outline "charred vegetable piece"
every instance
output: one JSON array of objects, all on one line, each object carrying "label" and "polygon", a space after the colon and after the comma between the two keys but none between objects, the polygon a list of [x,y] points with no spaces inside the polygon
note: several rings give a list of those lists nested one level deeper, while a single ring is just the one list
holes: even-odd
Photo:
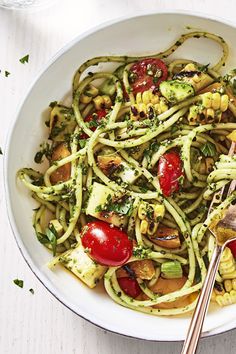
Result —
[{"label": "charred vegetable piece", "polygon": [[173,279],[182,278],[183,274],[183,271],[181,265],[179,261],[168,261],[161,264],[161,274],[163,278],[168,279]]},{"label": "charred vegetable piece", "polygon": [[[50,179],[52,184],[55,184],[59,182],[63,182],[68,181],[71,175],[71,165],[70,163],[66,163],[66,164],[60,167],[55,171],[51,174]],[[60,143],[60,144],[56,146],[53,150],[51,158],[51,164],[64,158],[70,155],[71,154],[66,144],[64,143]]]},{"label": "charred vegetable piece", "polygon": [[177,79],[183,81],[193,86],[194,90],[197,92],[202,89],[209,85],[213,82],[213,80],[206,72],[200,71],[200,69],[193,63],[189,63],[178,73],[174,76],[176,80]]},{"label": "charred vegetable piece", "polygon": [[[176,279],[165,279],[161,277],[159,278],[155,284],[151,287],[150,288],[153,292],[158,294],[163,295],[171,293],[181,289],[184,285],[187,280],[187,279],[184,275],[182,278]],[[153,306],[155,308],[160,308],[165,309],[183,307],[189,304],[190,302],[190,297],[188,296],[184,296],[172,302],[167,302],[163,303]]]},{"label": "charred vegetable piece", "polygon": [[81,245],[79,245],[71,249],[62,255],[61,254],[60,262],[73,273],[88,286],[93,289],[97,284],[100,278],[102,278],[107,269],[107,267],[98,264],[91,259],[85,251],[84,247]]},{"label": "charred vegetable piece", "polygon": [[99,155],[97,158],[99,167],[106,175],[121,179],[121,181],[126,183],[131,184],[140,176],[140,172],[132,166],[131,166],[124,160],[119,156],[114,154],[112,155]]},{"label": "charred vegetable piece", "polygon": [[163,81],[160,85],[160,91],[161,93],[167,100],[168,101],[173,104],[176,104],[190,97],[194,96],[194,90],[191,84],[176,80],[170,80],[168,81]]},{"label": "charred vegetable piece", "polygon": [[114,192],[108,187],[104,185],[94,182],[93,186],[88,202],[86,210],[86,214],[97,218],[97,219],[105,221],[118,227],[124,227],[127,223],[127,216],[120,213],[116,213],[115,211],[107,211],[107,204],[112,202],[112,198],[114,198]]},{"label": "charred vegetable piece", "polygon": [[149,280],[155,275],[155,269],[152,260],[146,260],[148,259],[144,260],[143,260],[131,262],[118,269],[116,273],[118,278],[120,277],[124,277],[129,276],[134,278],[138,277],[137,278]]},{"label": "charred vegetable piece", "polygon": [[97,157],[98,163],[99,168],[103,171],[103,173],[109,176],[115,171],[118,169],[122,162],[122,159],[118,156],[110,156],[102,155]]},{"label": "charred vegetable piece", "polygon": [[150,236],[150,240],[154,243],[161,247],[172,249],[179,248],[181,245],[179,234],[179,231],[176,229],[167,227],[163,225],[159,225],[159,226],[155,234],[156,235]]}]

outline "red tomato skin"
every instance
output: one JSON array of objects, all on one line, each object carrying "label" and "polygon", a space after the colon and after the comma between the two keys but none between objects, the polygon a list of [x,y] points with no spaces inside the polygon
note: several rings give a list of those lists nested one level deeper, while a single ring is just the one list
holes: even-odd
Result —
[{"label": "red tomato skin", "polygon": [[[133,94],[135,95],[139,92],[143,92],[150,89],[153,90],[159,87],[160,83],[165,80],[167,79],[168,74],[168,70],[165,64],[162,60],[153,58],[148,58],[139,61],[135,63],[131,66],[130,71],[136,75],[136,79],[135,80],[131,85]],[[154,82],[153,78],[153,76],[147,74],[148,69],[147,68],[148,65],[153,66],[154,70],[160,69],[162,71],[162,75],[158,78],[157,82]]]},{"label": "red tomato skin", "polygon": [[[99,110],[93,113],[96,113],[97,117],[97,121],[99,122],[100,120],[106,116],[107,112],[105,109],[100,109],[102,110]],[[84,120],[85,122],[89,122],[94,120],[94,118],[93,114],[89,114],[91,115],[86,116]],[[83,133],[80,135],[80,139],[87,139],[88,137],[89,136],[85,133]],[[96,129],[96,127],[91,127],[90,129],[93,131],[97,130]]]},{"label": "red tomato skin", "polygon": [[233,241],[231,242],[227,245],[228,249],[229,247],[232,253],[234,258],[236,258],[236,241]]},{"label": "red tomato skin", "polygon": [[88,223],[83,229],[82,232],[82,243],[83,247],[89,249],[89,253],[90,257],[100,264],[107,266],[118,266],[122,265],[128,261],[132,254],[133,247],[132,243],[125,232],[116,227],[111,227],[111,225],[105,222],[101,221],[96,221]]},{"label": "red tomato skin", "polygon": [[168,197],[175,192],[179,190],[180,185],[179,182],[179,178],[184,175],[182,166],[182,162],[180,156],[178,152],[174,150],[170,150],[170,151],[164,154],[160,159],[158,165],[158,176],[161,189],[164,196]]},{"label": "red tomato skin", "polygon": [[134,298],[141,294],[141,290],[136,280],[129,277],[122,277],[117,279],[120,287],[125,293],[126,294],[131,297]]}]

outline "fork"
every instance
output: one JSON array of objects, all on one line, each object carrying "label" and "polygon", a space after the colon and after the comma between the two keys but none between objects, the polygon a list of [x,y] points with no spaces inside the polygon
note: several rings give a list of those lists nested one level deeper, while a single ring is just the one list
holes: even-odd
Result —
[{"label": "fork", "polygon": [[[236,239],[236,205],[230,205],[223,213],[219,221],[215,224],[210,225],[209,230],[216,240],[216,245],[212,255],[207,274],[192,318],[190,324],[181,354],[194,354],[196,351],[198,343],[202,330],[203,323],[207,312],[213,287],[221,256],[226,245],[230,242]],[[208,216],[214,208],[215,204],[219,204],[222,200],[225,189],[225,185],[222,189],[215,193],[212,200],[208,213]],[[227,194],[228,197],[236,188],[236,180],[233,180],[230,184]],[[235,153],[236,142],[232,142],[228,155],[231,156]]]}]

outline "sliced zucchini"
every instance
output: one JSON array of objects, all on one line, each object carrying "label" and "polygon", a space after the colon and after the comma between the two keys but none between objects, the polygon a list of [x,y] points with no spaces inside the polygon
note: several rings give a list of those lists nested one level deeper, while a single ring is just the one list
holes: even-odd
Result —
[{"label": "sliced zucchini", "polygon": [[93,288],[97,285],[98,281],[102,278],[108,268],[98,264],[91,259],[86,253],[82,245],[80,243],[77,247],[66,252],[61,258],[61,263],[87,285],[88,287]]},{"label": "sliced zucchini", "polygon": [[101,155],[97,156],[98,164],[101,169],[106,175],[111,176],[115,178],[119,178],[122,182],[129,184],[133,184],[138,177],[140,177],[140,172],[134,167],[130,165],[123,159],[118,155],[114,153],[112,154],[109,153],[108,155]]},{"label": "sliced zucchini", "polygon": [[198,67],[193,63],[189,63],[178,73],[175,76],[176,79],[183,81],[192,85],[195,90],[196,93],[209,85],[214,81],[212,77],[207,74],[206,72],[200,71]]},{"label": "sliced zucchini", "polygon": [[112,224],[118,227],[124,227],[127,223],[128,219],[126,215],[122,215],[117,213],[113,211],[108,211],[107,212],[106,207],[108,200],[112,200],[113,197],[114,199],[115,194],[110,188],[104,185],[94,182],[92,189],[92,191],[89,198],[86,210],[86,214],[94,217],[100,220],[102,220]]},{"label": "sliced zucchini", "polygon": [[163,97],[164,96],[171,104],[176,104],[190,97],[194,96],[195,91],[194,90],[193,86],[189,84],[182,81],[176,80],[167,80],[169,81],[165,81],[161,82],[160,87],[160,91]]},{"label": "sliced zucchini", "polygon": [[148,142],[145,143],[140,145],[132,148],[130,148],[126,150],[130,155],[131,156],[136,160],[138,160],[142,159],[144,154],[145,150],[148,150],[150,143]]}]

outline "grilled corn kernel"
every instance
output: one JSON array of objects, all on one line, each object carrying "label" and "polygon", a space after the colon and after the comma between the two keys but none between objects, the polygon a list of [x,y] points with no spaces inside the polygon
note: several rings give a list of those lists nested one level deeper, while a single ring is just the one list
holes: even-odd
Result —
[{"label": "grilled corn kernel", "polygon": [[150,222],[148,226],[147,234],[148,233],[150,235],[152,235],[157,231],[158,223]]},{"label": "grilled corn kernel", "polygon": [[221,306],[225,306],[230,305],[236,303],[236,292],[235,290],[231,290],[230,293],[225,293],[224,295],[220,295],[216,296],[216,302]]},{"label": "grilled corn kernel", "polygon": [[151,102],[152,94],[152,92],[148,90],[146,91],[144,91],[142,95],[142,102],[145,104],[147,104]]},{"label": "grilled corn kernel", "polygon": [[104,100],[102,96],[96,96],[93,100],[96,110],[101,110],[99,109],[104,108]]},{"label": "grilled corn kernel", "polygon": [[221,96],[219,92],[215,92],[217,93],[213,93],[212,96],[212,107],[214,110],[218,110],[220,108],[221,102]]},{"label": "grilled corn kernel", "polygon": [[214,288],[214,291],[216,295],[224,295],[225,293],[225,291],[222,286],[221,290],[219,289]]},{"label": "grilled corn kernel", "polygon": [[191,107],[190,105],[188,116],[188,120],[190,123],[191,124],[195,124],[195,123],[198,119],[199,115],[198,114],[199,110],[197,106],[196,105],[192,105]]},{"label": "grilled corn kernel", "polygon": [[212,102],[211,104],[212,99],[210,98],[212,98],[212,94],[210,92],[206,92],[208,93],[205,93],[201,95],[202,101],[202,105],[206,108],[211,108]]},{"label": "grilled corn kernel", "polygon": [[223,112],[225,112],[228,108],[229,103],[229,99],[228,95],[225,94],[221,96],[220,110]]},{"label": "grilled corn kernel", "polygon": [[81,94],[80,98],[80,102],[86,104],[90,103],[92,101],[92,97],[90,96],[84,95],[86,94]]},{"label": "grilled corn kernel", "polygon": [[160,104],[159,102],[161,113],[162,113],[168,110],[168,106],[165,101],[164,99],[160,99]]},{"label": "grilled corn kernel", "polygon": [[153,205],[154,209],[154,217],[156,218],[160,217],[163,218],[165,213],[165,209],[164,205],[158,204],[157,205]]},{"label": "grilled corn kernel", "polygon": [[140,220],[144,220],[146,216],[146,202],[145,204],[143,203],[142,202],[139,206],[138,211],[138,216]]},{"label": "grilled corn kernel", "polygon": [[233,287],[232,286],[232,281],[230,280],[225,280],[224,283],[224,287],[226,291],[226,292],[230,292],[231,291]]},{"label": "grilled corn kernel", "polygon": [[211,301],[215,301],[214,302],[216,301],[216,296],[217,296],[214,289],[212,291],[211,297]]},{"label": "grilled corn kernel", "polygon": [[142,103],[146,104],[146,105],[150,103],[155,104],[159,102],[159,96],[153,94],[151,90],[147,90],[142,93],[141,92],[137,93],[136,98],[136,103],[138,104]]},{"label": "grilled corn kernel", "polygon": [[106,108],[110,108],[112,106],[112,102],[110,97],[108,95],[104,95],[102,96],[104,101],[105,107]]},{"label": "grilled corn kernel", "polygon": [[98,95],[99,91],[95,86],[91,85],[89,85],[88,89],[86,89],[85,93],[87,96],[91,96],[94,97]]},{"label": "grilled corn kernel", "polygon": [[136,102],[137,104],[142,103],[142,93],[140,92],[138,92],[136,96]]},{"label": "grilled corn kernel", "polygon": [[142,234],[146,234],[148,230],[148,221],[146,220],[142,220],[140,226],[140,231]]},{"label": "grilled corn kernel", "polygon": [[154,95],[153,93],[151,100],[151,103],[154,105],[160,101],[158,100],[160,100],[158,95]]},{"label": "grilled corn kernel", "polygon": [[206,114],[205,114],[208,121],[213,120],[214,120],[215,112],[212,108],[208,108],[206,111]]},{"label": "grilled corn kernel", "polygon": [[112,102],[109,96],[108,95],[104,95],[102,96],[96,96],[93,100],[96,110],[99,110],[105,108],[110,108],[112,106]]}]

